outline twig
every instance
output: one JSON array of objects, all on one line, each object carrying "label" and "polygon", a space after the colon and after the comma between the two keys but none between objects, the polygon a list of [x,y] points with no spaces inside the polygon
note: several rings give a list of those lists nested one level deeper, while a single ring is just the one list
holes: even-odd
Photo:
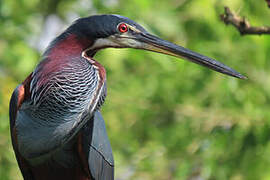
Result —
[{"label": "twig", "polygon": [[270,0],[265,0],[269,8],[270,8]]},{"label": "twig", "polygon": [[[261,27],[257,27],[251,26],[249,22],[243,17],[238,16],[237,14],[229,9],[229,7],[225,7],[225,13],[221,15],[220,16],[221,20],[227,25],[230,24],[237,28],[241,35],[258,34],[256,35],[266,34],[270,34],[270,27],[263,26]],[[268,0],[267,1],[270,5],[270,0]]]}]

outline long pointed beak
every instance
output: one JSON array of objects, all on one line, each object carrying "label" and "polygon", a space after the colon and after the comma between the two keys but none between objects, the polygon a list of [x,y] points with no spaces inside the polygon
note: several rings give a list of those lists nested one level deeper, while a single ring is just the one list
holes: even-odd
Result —
[{"label": "long pointed beak", "polygon": [[137,35],[136,33],[134,40],[138,41],[142,44],[141,45],[138,49],[143,49],[151,51],[169,55],[177,57],[186,59],[190,61],[206,67],[221,73],[238,78],[243,79],[247,79],[247,78],[231,68],[213,59],[208,57],[192,51],[180,46],[176,45],[165,40],[159,38],[150,34],[142,33],[138,33]]}]

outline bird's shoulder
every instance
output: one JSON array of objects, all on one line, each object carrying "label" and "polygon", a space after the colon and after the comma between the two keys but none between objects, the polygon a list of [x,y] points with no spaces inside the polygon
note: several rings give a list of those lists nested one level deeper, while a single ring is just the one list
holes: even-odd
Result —
[{"label": "bird's shoulder", "polygon": [[30,97],[30,85],[32,78],[32,72],[24,81],[15,88],[13,92],[10,100],[9,109],[10,123],[10,127],[13,128],[14,126],[17,114],[18,111],[21,106],[24,102],[25,101]]},{"label": "bird's shoulder", "polygon": [[20,169],[24,178],[25,179],[29,180],[33,180],[33,176],[31,172],[30,167],[26,160],[22,157],[18,150],[18,145],[17,132],[15,128],[15,125],[18,111],[25,100],[29,98],[30,94],[29,89],[31,78],[31,73],[23,82],[16,87],[12,94],[10,101],[9,109],[10,125],[11,139],[17,161]]}]

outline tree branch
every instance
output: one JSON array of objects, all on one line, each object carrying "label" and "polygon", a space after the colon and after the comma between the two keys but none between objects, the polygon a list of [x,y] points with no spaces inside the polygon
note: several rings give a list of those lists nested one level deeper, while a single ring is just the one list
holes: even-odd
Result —
[{"label": "tree branch", "polygon": [[270,8],[270,0],[265,0],[269,8]]},{"label": "tree branch", "polygon": [[[220,16],[221,20],[227,25],[230,24],[237,28],[241,35],[248,35],[255,34],[259,35],[266,34],[270,34],[270,27],[266,27],[266,26],[259,27],[251,26],[249,22],[243,17],[238,16],[237,14],[229,9],[229,7],[225,7],[225,13],[221,15]],[[270,5],[270,0],[268,0],[267,1]]]}]

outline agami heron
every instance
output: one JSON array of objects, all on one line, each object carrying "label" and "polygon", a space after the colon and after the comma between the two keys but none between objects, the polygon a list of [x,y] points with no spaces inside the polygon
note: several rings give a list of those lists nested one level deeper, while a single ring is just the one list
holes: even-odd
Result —
[{"label": "agami heron", "polygon": [[25,180],[51,180],[58,179],[87,180],[91,179],[104,180],[114,179],[114,162],[111,147],[107,135],[104,121],[99,111],[106,97],[106,72],[102,65],[92,58],[96,52],[105,48],[134,48],[152,51],[183,58],[227,75],[244,79],[244,76],[227,66],[210,58],[164,40],[150,34],[141,26],[128,18],[117,15],[97,15],[78,19],[52,42],[43,55],[41,61],[34,70],[13,92],[10,103],[10,126],[12,142],[19,167]]}]

